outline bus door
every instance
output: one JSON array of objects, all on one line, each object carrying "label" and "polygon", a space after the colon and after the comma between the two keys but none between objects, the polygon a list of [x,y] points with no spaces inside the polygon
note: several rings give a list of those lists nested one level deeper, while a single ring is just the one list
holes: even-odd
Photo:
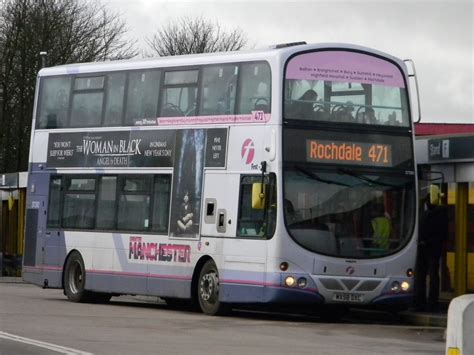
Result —
[{"label": "bus door", "polygon": [[[264,130],[254,129],[250,135],[248,127],[232,127],[229,137],[229,145],[227,163],[227,170],[215,171],[206,170],[205,177],[203,216],[201,233],[203,238],[207,236],[223,238],[215,244],[219,246],[216,252],[221,275],[221,282],[224,286],[223,290],[226,301],[230,302],[237,301],[244,302],[243,294],[254,300],[262,298],[266,267],[266,239],[267,234],[263,209],[252,209],[252,190],[254,182],[261,182],[262,176],[259,163],[263,160],[263,138]],[[239,292],[232,290],[237,287],[236,282],[240,285],[253,285],[243,292]],[[239,299],[233,299],[237,294]]]},{"label": "bus door", "polygon": [[236,233],[238,190],[240,174],[230,174],[224,171],[220,172],[211,172],[207,171],[204,177],[204,206],[202,216],[201,236],[206,236],[219,237],[224,238],[235,237]]}]

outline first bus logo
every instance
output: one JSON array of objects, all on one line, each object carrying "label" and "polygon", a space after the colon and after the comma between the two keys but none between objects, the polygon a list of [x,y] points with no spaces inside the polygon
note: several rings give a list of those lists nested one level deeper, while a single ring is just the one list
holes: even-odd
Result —
[{"label": "first bus logo", "polygon": [[241,150],[241,156],[246,165],[248,165],[252,163],[255,155],[255,145],[252,139],[248,138],[243,142],[243,144]]}]

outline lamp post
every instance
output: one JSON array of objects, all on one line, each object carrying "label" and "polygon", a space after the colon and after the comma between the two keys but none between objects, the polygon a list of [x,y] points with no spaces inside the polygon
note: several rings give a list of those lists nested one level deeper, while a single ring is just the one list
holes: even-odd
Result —
[{"label": "lamp post", "polygon": [[41,69],[46,67],[47,63],[47,53],[46,51],[42,51],[39,53],[41,60],[41,65],[40,67]]}]

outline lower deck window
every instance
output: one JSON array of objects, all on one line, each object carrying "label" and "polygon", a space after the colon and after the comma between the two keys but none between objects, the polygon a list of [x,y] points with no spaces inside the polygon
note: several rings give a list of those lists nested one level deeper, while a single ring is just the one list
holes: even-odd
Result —
[{"label": "lower deck window", "polygon": [[113,230],[135,231],[168,233],[171,180],[171,175],[167,174],[160,175],[94,176],[95,177],[65,175],[52,177],[50,183],[50,189],[48,219],[48,227],[53,228],[80,229]]},{"label": "lower deck window", "polygon": [[66,190],[64,195],[63,206],[62,225],[67,228],[89,229],[94,227],[95,195],[96,183],[96,178],[82,178],[66,177]]},{"label": "lower deck window", "polygon": [[88,229],[93,228],[94,224],[95,196],[94,194],[82,194],[66,193],[64,199],[64,208],[62,220],[63,227],[67,228]]}]

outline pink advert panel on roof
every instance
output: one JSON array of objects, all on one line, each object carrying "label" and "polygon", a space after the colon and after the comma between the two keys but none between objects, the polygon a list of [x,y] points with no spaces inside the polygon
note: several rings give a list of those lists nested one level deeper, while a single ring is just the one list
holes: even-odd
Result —
[{"label": "pink advert panel on roof", "polygon": [[328,81],[361,83],[404,88],[405,84],[400,69],[392,63],[376,57],[359,53],[344,51],[320,51],[299,55],[291,59],[287,67],[286,75],[286,79],[313,80],[324,80]]}]

